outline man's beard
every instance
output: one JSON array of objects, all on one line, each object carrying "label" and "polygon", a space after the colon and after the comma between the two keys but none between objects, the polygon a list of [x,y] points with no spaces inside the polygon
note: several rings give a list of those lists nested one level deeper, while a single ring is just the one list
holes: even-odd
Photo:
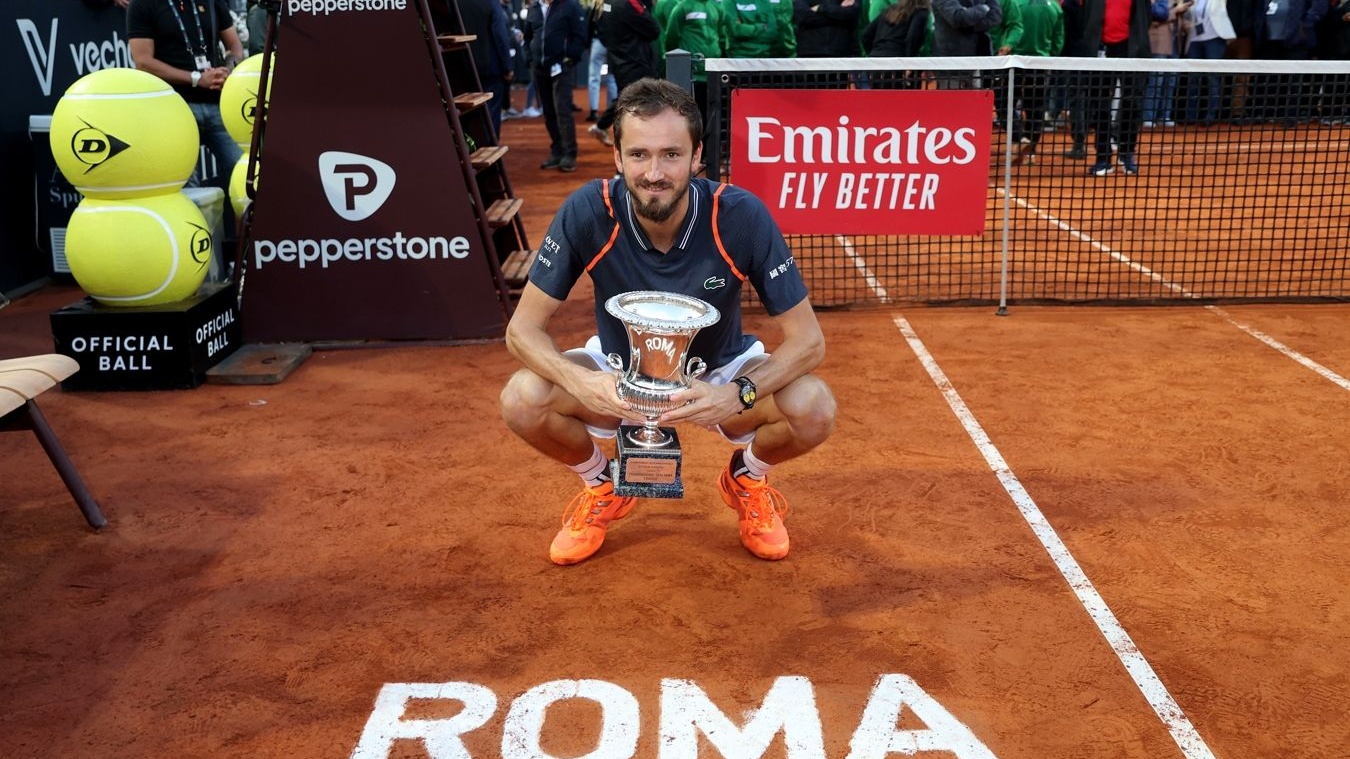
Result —
[{"label": "man's beard", "polygon": [[628,186],[629,192],[635,212],[642,218],[658,223],[663,223],[670,219],[680,201],[687,193],[689,186],[688,182],[684,183],[665,204],[658,196],[644,203],[639,197],[636,190],[670,189],[676,186],[672,182],[649,183],[644,180],[638,180]]}]

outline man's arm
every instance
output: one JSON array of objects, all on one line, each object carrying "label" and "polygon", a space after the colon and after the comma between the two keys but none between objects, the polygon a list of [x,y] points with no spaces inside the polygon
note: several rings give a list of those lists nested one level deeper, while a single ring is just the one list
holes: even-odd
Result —
[{"label": "man's arm", "polygon": [[[780,344],[772,350],[769,359],[755,366],[745,374],[756,386],[757,394],[763,399],[810,372],[820,364],[825,354],[825,342],[816,316],[808,300],[804,299],[795,306],[774,318],[782,332],[783,338]],[[696,382],[690,389],[674,394],[671,399],[676,402],[691,400],[689,404],[663,414],[658,421],[662,423],[690,422],[704,426],[719,424],[745,410],[739,399],[739,387],[733,383],[716,387],[705,382]]]},{"label": "man's arm", "polygon": [[137,69],[153,74],[170,84],[191,86],[191,72],[170,65],[156,58],[154,40],[149,38],[130,38],[129,47],[133,61]]},{"label": "man's arm", "polygon": [[507,327],[505,340],[509,352],[529,369],[569,394],[590,410],[602,416],[640,421],[644,418],[617,397],[617,373],[590,370],[567,359],[546,330],[551,318],[563,302],[552,297],[532,283],[527,282]]}]

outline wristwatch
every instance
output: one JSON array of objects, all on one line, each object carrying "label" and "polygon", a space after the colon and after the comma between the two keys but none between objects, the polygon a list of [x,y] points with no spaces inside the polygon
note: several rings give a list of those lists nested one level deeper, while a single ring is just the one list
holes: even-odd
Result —
[{"label": "wristwatch", "polygon": [[194,71],[196,70],[190,72],[190,82],[192,87],[198,87],[202,75],[200,71]]},{"label": "wristwatch", "polygon": [[739,392],[738,397],[745,410],[751,409],[755,404],[757,397],[757,391],[755,383],[746,376],[740,376],[733,380],[739,387]]}]

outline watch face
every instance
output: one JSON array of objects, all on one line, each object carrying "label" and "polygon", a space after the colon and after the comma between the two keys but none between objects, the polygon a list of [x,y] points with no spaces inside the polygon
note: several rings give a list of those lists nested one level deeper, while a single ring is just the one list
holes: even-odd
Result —
[{"label": "watch face", "polygon": [[740,392],[740,400],[747,408],[751,407],[755,402],[757,397],[756,389],[750,383],[741,383]]}]

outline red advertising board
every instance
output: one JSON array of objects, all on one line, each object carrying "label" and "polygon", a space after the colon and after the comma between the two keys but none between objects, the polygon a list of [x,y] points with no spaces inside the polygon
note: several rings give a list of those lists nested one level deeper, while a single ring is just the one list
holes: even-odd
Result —
[{"label": "red advertising board", "polygon": [[976,235],[982,233],[985,222],[993,94],[987,90],[769,90],[737,89],[732,93],[731,182],[754,192],[766,202],[783,231],[790,234],[879,234]]}]

